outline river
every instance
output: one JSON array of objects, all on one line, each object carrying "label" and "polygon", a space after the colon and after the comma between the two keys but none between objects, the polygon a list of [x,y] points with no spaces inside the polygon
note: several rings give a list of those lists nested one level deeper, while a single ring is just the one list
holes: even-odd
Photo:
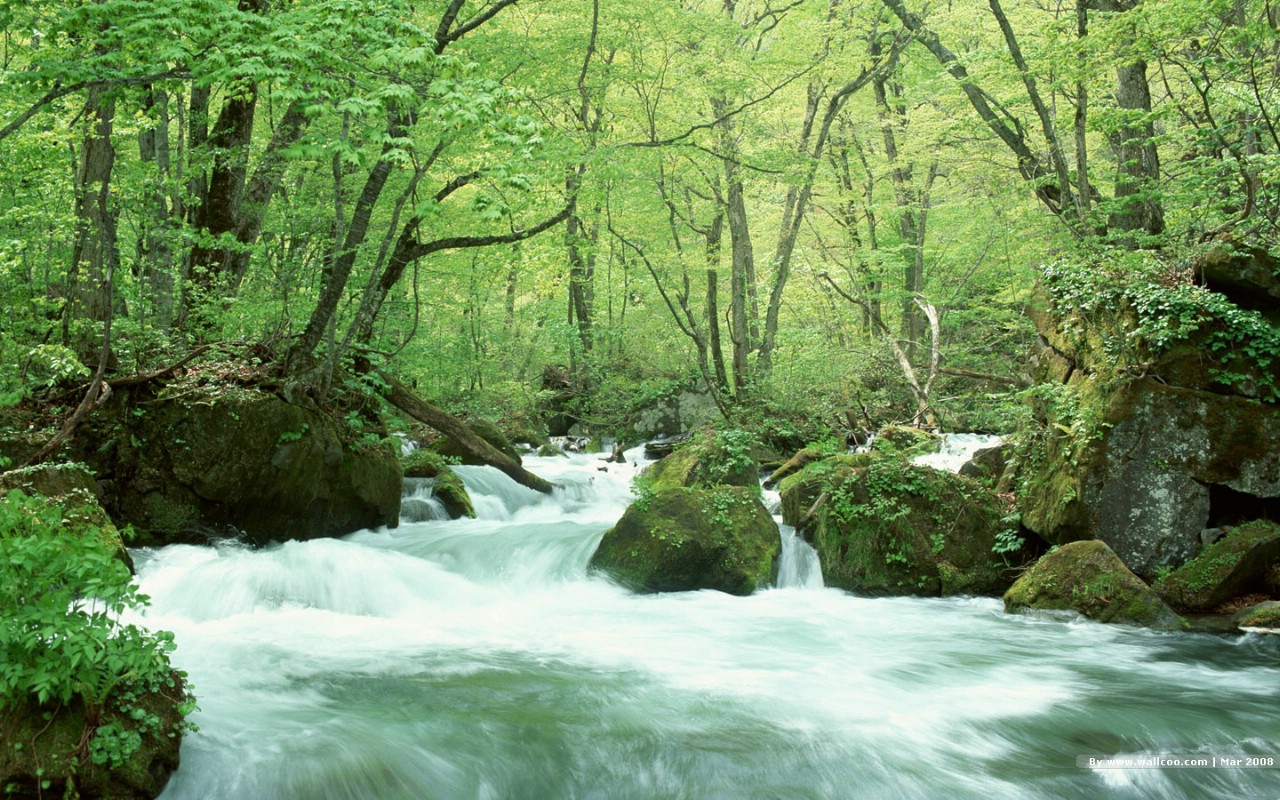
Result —
[{"label": "river", "polygon": [[145,623],[176,633],[175,664],[188,672],[201,706],[163,800],[249,799],[332,800],[791,798],[1280,798],[1280,768],[1090,768],[1080,756],[1280,755],[1280,637],[1159,633],[1080,621],[1005,615],[997,599],[867,599],[823,587],[802,549],[790,540],[782,585],[741,599],[712,591],[638,596],[587,570],[591,552],[628,503],[633,466],[605,465],[594,455],[526,460],[526,467],[564,486],[553,498],[525,490],[489,468],[461,468],[481,519],[407,522],[395,528],[253,550],[231,543],[135,551],[141,587],[153,599]]}]

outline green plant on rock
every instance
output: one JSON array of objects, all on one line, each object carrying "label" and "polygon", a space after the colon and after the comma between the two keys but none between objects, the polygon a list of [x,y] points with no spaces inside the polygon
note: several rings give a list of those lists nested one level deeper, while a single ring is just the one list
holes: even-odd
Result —
[{"label": "green plant on rock", "polygon": [[[1280,390],[1273,365],[1280,361],[1280,330],[1257,311],[1241,308],[1221,294],[1190,283],[1190,270],[1180,270],[1148,253],[1107,250],[1093,260],[1056,262],[1043,267],[1043,280],[1054,306],[1067,312],[1066,336],[1086,346],[1092,336],[1117,372],[1143,374],[1154,357],[1199,334],[1218,362],[1208,370],[1213,381],[1273,403],[1280,402]],[[1102,322],[1112,316],[1116,321]]]},{"label": "green plant on rock", "polygon": [[[0,606],[6,610],[0,624],[0,709],[13,710],[33,702],[51,713],[78,704],[84,711],[86,729],[77,758],[88,756],[94,763],[115,768],[140,748],[142,734],[160,734],[161,720],[140,704],[145,693],[177,693],[183,716],[194,710],[194,701],[180,674],[171,669],[169,655],[174,646],[172,633],[150,631],[119,619],[127,610],[145,607],[149,599],[137,591],[126,566],[103,544],[100,532],[87,529],[75,536],[62,531],[62,510],[47,501],[13,489],[0,502]],[[135,724],[124,728],[113,718],[121,715]],[[74,773],[74,758],[67,768]]]}]

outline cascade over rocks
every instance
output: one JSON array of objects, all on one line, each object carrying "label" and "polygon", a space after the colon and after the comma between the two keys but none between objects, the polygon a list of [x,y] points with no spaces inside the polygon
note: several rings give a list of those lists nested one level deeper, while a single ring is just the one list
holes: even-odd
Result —
[{"label": "cascade over rocks", "polygon": [[915,595],[998,594],[1011,584],[1014,568],[1025,562],[1029,554],[1003,522],[1004,506],[992,492],[974,480],[910,462],[885,452],[835,456],[811,463],[780,482],[783,519],[809,538],[820,555],[825,585],[865,594]]},{"label": "cascade over rocks", "polygon": [[82,424],[74,446],[97,473],[109,512],[118,521],[130,523],[152,542],[185,541],[205,531],[231,528],[244,534],[251,542],[341,536],[356,530],[398,524],[402,474],[392,441],[359,441],[334,418],[306,402],[291,402],[268,391],[236,387],[210,388],[196,386],[179,391],[142,387],[115,393],[107,405]]},{"label": "cascade over rocks", "polygon": [[402,457],[403,472],[406,483],[415,479],[428,479],[432,481],[432,495],[438,499],[452,518],[475,518],[476,514],[472,500],[463,482],[449,466],[441,455],[433,451],[418,448]]}]

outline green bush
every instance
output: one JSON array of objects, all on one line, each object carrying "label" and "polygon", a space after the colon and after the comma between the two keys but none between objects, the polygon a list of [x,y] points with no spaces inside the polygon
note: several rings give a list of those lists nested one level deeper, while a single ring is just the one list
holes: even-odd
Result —
[{"label": "green bush", "polygon": [[182,693],[181,712],[188,713],[195,707],[181,674],[173,671],[168,657],[174,646],[172,633],[151,631],[119,621],[125,610],[145,607],[149,598],[139,593],[125,565],[104,545],[97,530],[86,530],[76,536],[62,531],[62,510],[46,500],[13,489],[0,502],[0,609],[0,710],[16,710],[34,704],[48,709],[81,704],[86,718],[86,740],[93,763],[113,767],[119,765],[141,745],[139,738],[102,719],[105,711],[117,712],[142,723],[143,731],[158,732],[160,719],[151,721],[155,731],[148,731],[149,713],[139,704],[144,694],[174,689]]}]

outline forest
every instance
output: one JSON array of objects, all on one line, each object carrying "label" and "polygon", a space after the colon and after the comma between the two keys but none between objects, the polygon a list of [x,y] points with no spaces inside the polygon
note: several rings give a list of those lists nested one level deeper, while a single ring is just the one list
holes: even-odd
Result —
[{"label": "forest", "polygon": [[0,281],[9,311],[0,334],[5,369],[0,397],[10,407],[72,382],[159,371],[195,352],[256,364],[325,398],[363,360],[389,369],[453,411],[503,416],[534,413],[549,369],[590,431],[621,433],[633,408],[679,387],[705,387],[725,416],[763,427],[791,426],[799,439],[895,421],[929,422],[951,430],[1008,430],[1016,424],[1033,335],[1023,313],[1040,267],[1062,259],[1122,276],[1155,271],[1188,283],[1196,251],[1219,238],[1274,243],[1277,223],[1277,9],[1269,2],[954,2],[923,7],[884,2],[555,2],[141,2],[5,3],[0,58]]},{"label": "forest", "polygon": [[[1272,633],[1280,626],[1280,3],[1261,0],[0,0],[0,796],[368,798],[752,796],[839,797],[857,783],[871,796],[1260,796],[1266,771],[1159,773],[1126,782],[1072,759],[1211,753],[1263,758],[1279,744]],[[1005,437],[962,475],[917,462],[962,432]],[[1062,612],[1114,625],[1056,625]],[[922,706],[919,675],[944,699]]]}]

